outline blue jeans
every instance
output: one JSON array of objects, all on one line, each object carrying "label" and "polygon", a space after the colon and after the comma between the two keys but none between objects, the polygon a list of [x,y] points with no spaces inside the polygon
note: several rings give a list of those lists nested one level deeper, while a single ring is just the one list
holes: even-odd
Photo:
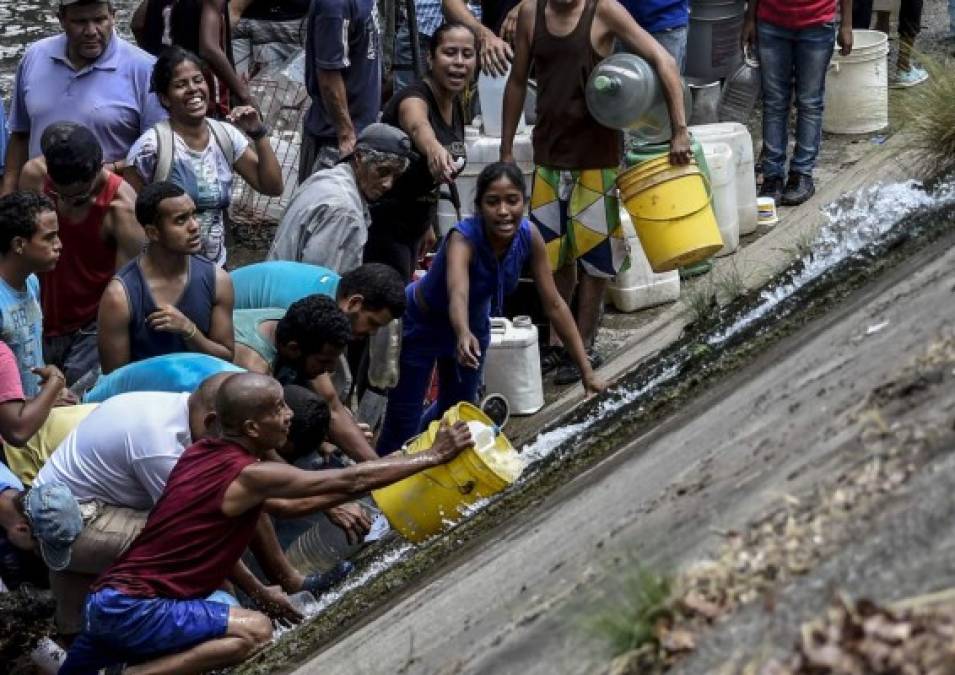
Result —
[{"label": "blue jeans", "polygon": [[826,74],[835,45],[836,27],[834,22],[799,30],[786,29],[760,20],[757,25],[758,51],[762,76],[763,120],[763,154],[762,169],[765,178],[777,177],[784,178],[789,135],[789,122],[791,95],[794,88],[797,109],[796,144],[788,172],[812,175],[822,138],[822,117]]},{"label": "blue jeans", "polygon": [[[688,25],[661,31],[650,34],[673,57],[677,64],[680,73],[683,74],[685,70],[687,47]],[[618,38],[615,42],[615,52],[620,53],[629,53],[630,49],[621,41]]]},{"label": "blue jeans", "polygon": [[[401,346],[399,383],[389,392],[385,417],[376,448],[378,454],[384,456],[397,450],[413,436],[425,430],[430,423],[438,419],[451,407],[461,401],[475,402],[480,384],[484,358],[490,340],[489,336],[479,336],[482,357],[481,368],[475,369],[461,366],[454,357],[455,345],[439,339],[431,339],[421,335],[408,339],[404,339]],[[423,404],[435,365],[437,363],[439,395],[437,400],[422,413]]]}]

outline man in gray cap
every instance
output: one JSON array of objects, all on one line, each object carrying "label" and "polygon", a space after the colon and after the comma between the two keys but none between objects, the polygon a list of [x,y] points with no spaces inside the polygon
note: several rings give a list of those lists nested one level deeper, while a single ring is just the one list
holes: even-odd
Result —
[{"label": "man in gray cap", "polygon": [[371,220],[368,204],[378,199],[389,190],[408,165],[412,150],[410,140],[404,132],[387,124],[375,123],[365,128],[358,137],[355,150],[333,167],[316,172],[297,188],[280,223],[268,255],[268,260],[290,260],[320,265],[343,275],[362,264],[362,254]]},{"label": "man in gray cap", "polygon": [[53,570],[63,570],[70,564],[72,544],[85,526],[78,503],[67,486],[56,481],[25,491],[22,484],[4,465],[0,464],[0,525],[11,544],[18,549],[30,551],[37,547],[45,563]]}]

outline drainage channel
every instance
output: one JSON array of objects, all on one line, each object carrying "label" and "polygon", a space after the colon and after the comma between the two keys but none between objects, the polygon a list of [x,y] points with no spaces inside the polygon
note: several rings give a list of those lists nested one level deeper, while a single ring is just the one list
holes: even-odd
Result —
[{"label": "drainage channel", "polygon": [[914,181],[869,187],[826,207],[827,224],[820,229],[810,253],[798,260],[763,291],[740,299],[717,312],[703,325],[694,326],[674,344],[635,366],[605,395],[585,402],[547,427],[521,451],[529,463],[519,481],[494,498],[472,506],[453,529],[419,546],[396,541],[370,558],[340,588],[322,597],[310,612],[312,618],[302,626],[278,636],[271,647],[232,672],[243,673],[290,669],[327,646],[346,631],[372,619],[406,592],[433,578],[514,516],[650,428],[776,342],[830,311],[834,305],[919,252],[944,250],[955,235],[955,180],[955,176],[926,189]]}]

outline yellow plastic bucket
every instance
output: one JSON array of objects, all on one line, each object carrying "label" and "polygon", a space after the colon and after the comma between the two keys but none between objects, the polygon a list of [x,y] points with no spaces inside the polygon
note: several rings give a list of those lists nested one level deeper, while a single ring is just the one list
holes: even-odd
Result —
[{"label": "yellow plastic bucket", "polygon": [[664,154],[626,170],[619,175],[617,183],[624,206],[630,215],[644,251],[654,272],[660,273],[696,263],[709,258],[724,246],[711,203],[711,197],[706,178],[695,161],[683,166],[674,166],[669,163],[668,155]]},{"label": "yellow plastic bucket", "polygon": [[[447,464],[431,468],[373,492],[372,496],[392,527],[411,542],[419,543],[436,534],[458,519],[463,509],[481,499],[489,497],[503,490],[511,482],[486,464],[473,448],[469,448]],[[457,421],[479,421],[490,426],[495,424],[480,409],[463,401],[449,409],[441,418],[451,424]],[[431,423],[426,431],[409,441],[401,452],[412,454],[430,449],[440,424],[436,421]],[[500,432],[495,438],[495,446],[502,450],[513,449],[507,438]]]}]

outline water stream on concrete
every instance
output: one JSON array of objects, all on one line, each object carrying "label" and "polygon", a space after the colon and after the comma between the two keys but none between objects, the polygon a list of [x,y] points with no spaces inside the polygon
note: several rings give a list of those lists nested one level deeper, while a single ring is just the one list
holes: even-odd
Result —
[{"label": "water stream on concrete", "polygon": [[[915,214],[955,204],[955,178],[928,190],[916,181],[873,186],[844,197],[824,208],[827,221],[815,236],[810,252],[789,267],[792,271],[760,294],[755,304],[751,304],[731,319],[728,326],[717,330],[695,345],[688,345],[666,356],[652,374],[634,384],[615,387],[582,418],[544,430],[520,451],[527,465],[520,479],[502,495],[474,503],[462,513],[459,523],[470,519],[506,494],[518,491],[534,482],[542,465],[557,462],[576,451],[584,438],[595,433],[608,418],[634,406],[639,410],[664,385],[670,384],[682,375],[684,365],[692,353],[702,345],[717,350],[759,325],[778,319],[794,309],[784,302],[850,259],[862,256],[907,225]],[[317,614],[349,593],[387,572],[390,567],[410,557],[416,547],[403,543],[386,551],[356,577],[312,607],[309,616]]]}]

